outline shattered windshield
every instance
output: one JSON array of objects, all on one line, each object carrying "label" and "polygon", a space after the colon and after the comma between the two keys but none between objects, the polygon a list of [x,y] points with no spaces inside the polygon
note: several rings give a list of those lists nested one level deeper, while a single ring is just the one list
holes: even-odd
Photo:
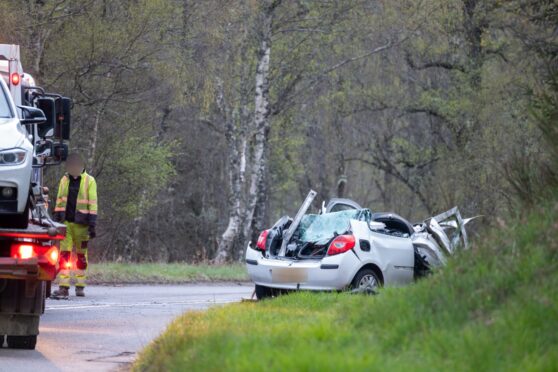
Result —
[{"label": "shattered windshield", "polygon": [[314,214],[308,214],[303,217],[295,233],[301,242],[326,242],[336,235],[344,234],[348,230],[352,219],[361,220],[365,219],[370,215],[370,211],[366,209],[357,210],[353,209],[351,210],[346,210],[322,214],[318,215]]}]

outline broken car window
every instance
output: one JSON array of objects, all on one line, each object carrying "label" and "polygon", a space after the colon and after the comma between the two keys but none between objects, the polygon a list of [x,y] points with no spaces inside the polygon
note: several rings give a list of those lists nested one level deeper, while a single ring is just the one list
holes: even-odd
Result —
[{"label": "broken car window", "polygon": [[346,210],[322,214],[318,215],[314,214],[309,214],[304,216],[295,234],[298,236],[301,242],[326,242],[335,236],[346,233],[350,226],[350,219],[364,220],[370,217],[370,211],[366,209],[357,210],[351,209],[353,210]]}]

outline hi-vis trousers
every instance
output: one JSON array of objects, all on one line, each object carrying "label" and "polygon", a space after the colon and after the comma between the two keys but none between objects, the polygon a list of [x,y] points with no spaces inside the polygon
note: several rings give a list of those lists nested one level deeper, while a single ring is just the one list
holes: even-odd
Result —
[{"label": "hi-vis trousers", "polygon": [[[74,274],[76,279],[76,287],[84,287],[86,283],[86,272],[88,260],[87,257],[87,249],[89,237],[88,226],[86,225],[78,224],[66,221],[65,224],[67,229],[65,239],[61,242],[60,251],[60,271],[59,276],[60,280],[59,285],[65,287],[69,287],[70,285],[71,275]],[[76,260],[72,259],[72,253],[74,246],[76,251]]]}]

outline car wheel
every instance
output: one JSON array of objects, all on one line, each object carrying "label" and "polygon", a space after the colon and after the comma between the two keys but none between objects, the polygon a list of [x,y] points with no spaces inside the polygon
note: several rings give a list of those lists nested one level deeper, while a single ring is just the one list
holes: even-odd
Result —
[{"label": "car wheel", "polygon": [[255,291],[257,299],[260,300],[273,297],[274,293],[274,291],[272,288],[256,284],[255,287]]},{"label": "car wheel", "polygon": [[376,273],[372,269],[366,268],[360,270],[355,276],[351,284],[351,291],[354,293],[359,293],[376,294],[378,290],[381,286],[381,282]]},{"label": "car wheel", "polygon": [[7,344],[9,348],[16,349],[26,349],[31,350],[35,349],[37,339],[37,335],[32,335],[28,336],[7,336]]}]

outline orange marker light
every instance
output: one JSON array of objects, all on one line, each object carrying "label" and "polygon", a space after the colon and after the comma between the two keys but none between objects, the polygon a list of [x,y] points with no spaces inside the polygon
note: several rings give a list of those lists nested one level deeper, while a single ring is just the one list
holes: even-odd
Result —
[{"label": "orange marker light", "polygon": [[59,253],[56,247],[52,247],[45,255],[48,261],[51,265],[56,265],[58,261],[59,255]]},{"label": "orange marker light", "polygon": [[11,74],[11,83],[15,86],[17,86],[20,82],[20,75],[16,72],[15,72]]}]

